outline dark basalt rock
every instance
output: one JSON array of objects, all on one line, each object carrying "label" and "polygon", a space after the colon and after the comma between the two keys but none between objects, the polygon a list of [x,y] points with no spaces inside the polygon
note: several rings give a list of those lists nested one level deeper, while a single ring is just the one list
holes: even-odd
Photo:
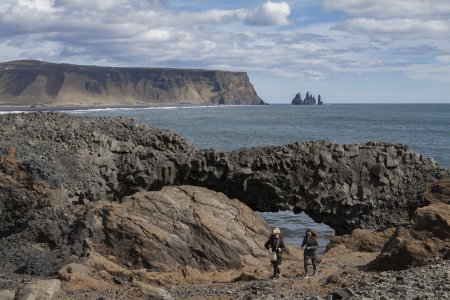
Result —
[{"label": "dark basalt rock", "polygon": [[189,103],[194,104],[265,104],[256,93],[245,72],[233,72],[210,70],[188,69],[152,68],[127,68],[86,66],[67,64],[58,64],[36,61],[13,61],[0,64],[0,105],[38,105],[71,106],[110,105],[132,105]]},{"label": "dark basalt rock", "polygon": [[202,185],[240,199],[255,210],[266,211],[286,210],[290,209],[296,212],[304,211],[318,222],[323,222],[329,225],[339,233],[348,233],[355,228],[366,228],[377,229],[408,222],[412,213],[418,206],[417,201],[411,201],[412,195],[423,190],[427,182],[432,182],[446,173],[432,160],[415,154],[404,145],[371,142],[363,144],[340,145],[325,141],[301,142],[283,146],[245,149],[225,154],[213,150],[205,151],[198,157],[199,161],[193,161],[188,180],[189,184]]},{"label": "dark basalt rock", "polygon": [[[297,93],[290,103],[293,105],[315,105],[316,103],[316,99],[313,95],[308,92],[307,91],[305,98],[303,99],[302,100],[301,93]],[[322,99],[320,95],[318,95],[317,105],[323,105],[323,103]]]},{"label": "dark basalt rock", "polygon": [[157,190],[166,185],[178,185],[185,184],[201,186],[224,193],[230,197],[236,197],[255,210],[263,211],[292,210],[297,213],[304,211],[318,222],[324,222],[340,233],[350,233],[353,228],[365,228],[378,229],[408,222],[416,208],[424,205],[411,197],[416,193],[423,191],[427,183],[434,182],[447,173],[431,159],[416,154],[404,145],[379,142],[370,142],[362,144],[342,145],[326,141],[297,142],[289,145],[244,149],[227,153],[211,150],[197,150],[189,141],[172,132],[151,127],[123,117],[101,118],[77,117],[56,113],[31,113],[27,114],[12,114],[0,116],[0,148],[4,151],[11,146],[17,148],[17,157],[29,171],[31,181],[46,180],[65,203],[83,204],[99,200],[119,200],[138,191]]},{"label": "dark basalt rock", "polygon": [[[65,279],[77,283],[72,274],[71,265],[85,262],[95,253],[101,256],[97,262],[106,261],[112,254],[116,263],[137,269],[145,268],[151,271],[171,272],[181,267],[187,267],[202,271],[232,270],[245,268],[252,269],[260,264],[259,258],[266,258],[266,250],[263,246],[270,231],[266,222],[249,208],[236,199],[229,199],[223,194],[199,187],[187,186],[167,186],[160,191],[136,193],[117,202],[107,201],[99,201],[83,204],[59,203],[58,190],[50,188],[45,182],[38,180],[33,182],[22,164],[14,160],[14,152],[11,147],[6,156],[0,156],[0,258],[0,269],[4,278],[0,281],[0,290],[12,288],[23,279],[54,277],[61,268],[70,264]],[[221,278],[228,280],[237,274],[225,274]],[[120,279],[115,278],[115,284],[120,284]]]}]

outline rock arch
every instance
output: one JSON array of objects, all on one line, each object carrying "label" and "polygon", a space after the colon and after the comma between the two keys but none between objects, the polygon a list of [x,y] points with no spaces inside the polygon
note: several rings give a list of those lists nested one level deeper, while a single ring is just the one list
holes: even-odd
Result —
[{"label": "rock arch", "polygon": [[413,201],[413,195],[422,191],[427,183],[434,181],[445,173],[433,160],[414,153],[406,145],[381,142],[370,142],[359,144],[343,145],[325,141],[308,141],[285,145],[246,149],[227,153],[223,153],[212,150],[201,151],[192,162],[186,183],[204,186],[242,200],[253,209],[262,211],[291,210],[297,213],[304,211],[317,222],[324,222],[335,230],[339,234],[348,233],[355,228],[370,228],[375,229],[408,222],[412,212],[421,204]]},{"label": "rock arch", "polygon": [[412,195],[423,190],[427,183],[433,182],[447,174],[434,160],[414,153],[406,145],[381,142],[371,142],[347,145],[338,144],[328,141],[306,141],[285,145],[243,149],[227,153],[214,150],[199,150],[184,138],[172,132],[151,127],[123,117],[98,118],[73,116],[59,113],[4,114],[0,116],[0,153],[12,146],[17,149],[17,159],[23,163],[34,180],[43,179],[61,192],[60,197],[68,203],[81,203],[99,200],[119,201],[124,197],[143,190],[158,190],[167,185],[178,185],[187,184],[205,187],[239,199],[255,210],[265,211],[292,210],[297,213],[304,211],[316,221],[326,223],[339,234],[347,233],[356,228],[369,228],[376,229],[408,222],[412,213],[421,203],[415,202]]}]

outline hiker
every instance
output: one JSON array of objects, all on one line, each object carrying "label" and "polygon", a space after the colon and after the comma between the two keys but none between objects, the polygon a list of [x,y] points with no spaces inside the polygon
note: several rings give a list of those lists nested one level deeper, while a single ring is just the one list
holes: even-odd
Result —
[{"label": "hiker", "polygon": [[313,266],[313,277],[316,273],[316,258],[317,260],[316,250],[318,247],[318,238],[319,238],[317,233],[310,229],[307,229],[302,243],[301,246],[304,250],[304,265],[305,277],[308,277],[308,262],[310,258]]},{"label": "hiker", "polygon": [[268,240],[264,245],[264,247],[270,251],[270,260],[273,267],[273,279],[279,278],[281,275],[280,271],[280,267],[282,260],[282,253],[285,248],[285,247],[281,233],[280,229],[278,228],[274,228],[271,235]]}]

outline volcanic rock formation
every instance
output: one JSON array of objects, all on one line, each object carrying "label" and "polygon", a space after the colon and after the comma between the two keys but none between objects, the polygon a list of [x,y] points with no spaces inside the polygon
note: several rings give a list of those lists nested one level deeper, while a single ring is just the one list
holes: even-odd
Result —
[{"label": "volcanic rock formation", "polygon": [[289,145],[244,149],[227,153],[211,150],[197,150],[189,141],[172,132],[153,128],[124,117],[108,118],[77,117],[55,113],[34,113],[30,114],[13,114],[0,116],[0,139],[3,152],[10,146],[17,148],[17,158],[24,163],[31,174],[31,181],[43,179],[60,194],[60,198],[69,203],[86,203],[99,200],[119,200],[138,191],[159,190],[164,186],[186,184],[206,187],[242,201],[253,209],[263,211],[292,210],[296,212],[305,212],[318,222],[324,222],[340,233],[349,233],[356,228],[383,228],[409,222],[416,208],[425,205],[420,201],[411,198],[413,194],[423,191],[426,185],[448,174],[434,160],[414,153],[405,145],[369,142],[364,144],[341,145],[326,141],[299,142]]},{"label": "volcanic rock formation", "polygon": [[[380,290],[387,295],[396,295],[404,289],[411,289],[405,279],[412,282],[415,295],[436,299],[448,294],[448,270],[450,226],[450,177],[434,161],[411,152],[405,145],[375,143],[340,145],[325,141],[301,142],[282,146],[245,149],[227,153],[210,150],[198,150],[188,141],[174,133],[144,125],[124,117],[106,118],[76,117],[56,112],[0,115],[0,258],[0,299],[61,299],[89,299],[167,299],[180,298],[211,299],[216,296],[236,299],[265,298],[310,299],[302,292],[309,288],[308,294],[319,295],[340,286],[332,295],[350,292],[356,297],[378,298]],[[318,276],[305,280],[298,280],[303,276],[299,270],[300,251],[290,244],[283,259],[283,276],[276,284],[265,280],[269,271],[266,253],[262,247],[270,231],[268,224],[250,208],[261,210],[292,209],[297,212],[305,211],[316,219],[326,221],[340,233],[353,231],[351,235],[334,237],[323,259]],[[429,265],[433,266],[394,276],[389,271],[374,275],[369,286],[365,279],[373,273],[363,273],[362,268],[377,270],[397,270]],[[393,277],[395,289],[386,290]],[[384,231],[378,230],[393,225]]]},{"label": "volcanic rock formation", "polygon": [[265,104],[257,95],[245,72],[233,72],[189,69],[149,68],[126,68],[87,66],[49,63],[37,61],[13,61],[0,64],[0,105],[55,106],[86,106],[109,105],[138,105],[187,103],[192,104]]},{"label": "volcanic rock formation", "polygon": [[[305,98],[303,99],[302,100],[301,93],[297,93],[290,103],[293,105],[315,105],[316,103],[316,99],[313,95],[308,92],[307,91]],[[317,104],[319,105],[323,105],[323,103],[322,99],[320,95],[318,95]]]},{"label": "volcanic rock formation", "polygon": [[[43,281],[35,280],[53,278],[58,272],[58,277],[64,280],[64,291],[76,293],[80,291],[101,292],[114,290],[126,294],[131,288],[146,292],[141,299],[148,299],[149,291],[164,295],[164,290],[159,290],[153,286],[178,282],[207,282],[212,280],[229,281],[249,272],[255,276],[265,270],[261,266],[261,258],[266,258],[264,243],[270,233],[267,223],[249,208],[236,199],[229,199],[225,195],[202,188],[189,186],[165,187],[160,191],[135,193],[119,202],[99,201],[79,205],[57,201],[59,193],[44,182],[35,178],[28,166],[15,160],[15,150],[9,147],[8,155],[0,157],[0,257],[0,299],[53,299],[62,284],[57,280]],[[134,296],[117,295],[117,299],[138,299]],[[19,282],[33,281],[33,283],[18,286]]]},{"label": "volcanic rock formation", "polygon": [[381,271],[390,270],[401,270],[423,266],[433,263],[437,259],[450,259],[450,177],[446,177],[432,184],[428,185],[425,192],[417,194],[415,198],[425,206],[418,208],[414,213],[410,222],[400,226],[389,228],[383,231],[375,231],[356,229],[349,235],[337,236],[332,238],[327,250],[332,249],[341,245],[353,251],[380,252],[380,254],[367,266],[369,269]]}]

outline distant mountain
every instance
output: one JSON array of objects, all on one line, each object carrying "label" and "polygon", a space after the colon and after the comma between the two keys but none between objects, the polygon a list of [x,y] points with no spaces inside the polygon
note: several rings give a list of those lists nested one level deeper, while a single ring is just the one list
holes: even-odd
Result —
[{"label": "distant mountain", "polygon": [[41,105],[58,106],[131,105],[174,104],[188,103],[193,104],[228,104],[232,105],[249,104],[265,104],[256,93],[245,72],[235,72],[193,69],[149,68],[128,68],[89,66],[66,64],[59,64],[29,60],[0,63],[0,105],[18,105],[37,106]]}]

